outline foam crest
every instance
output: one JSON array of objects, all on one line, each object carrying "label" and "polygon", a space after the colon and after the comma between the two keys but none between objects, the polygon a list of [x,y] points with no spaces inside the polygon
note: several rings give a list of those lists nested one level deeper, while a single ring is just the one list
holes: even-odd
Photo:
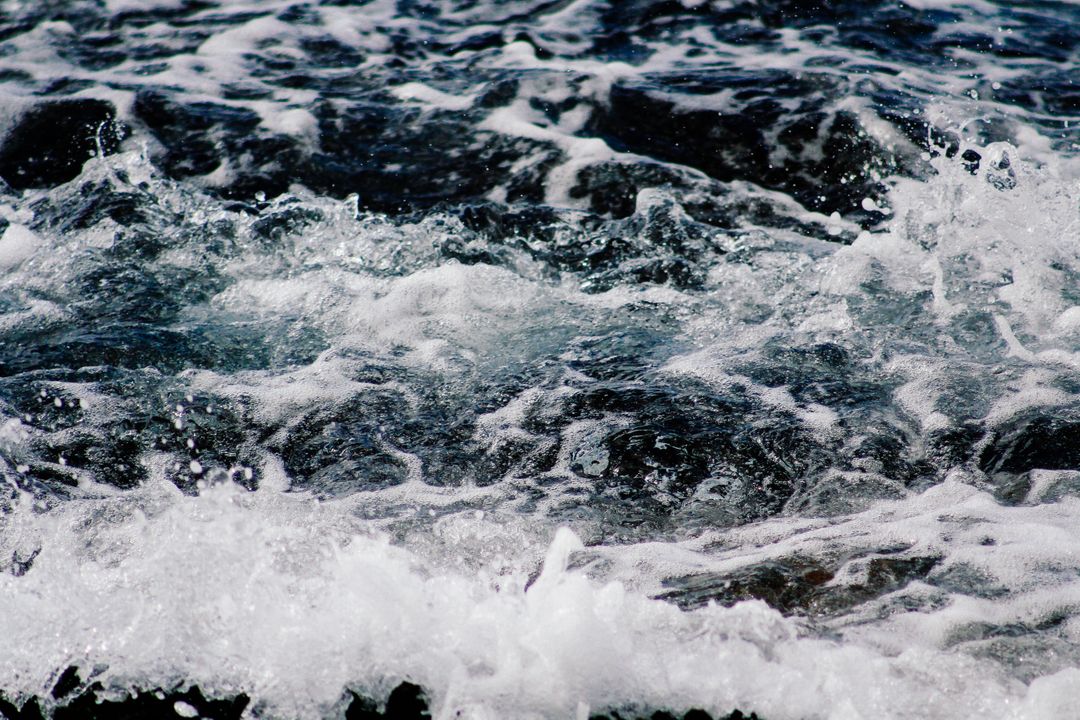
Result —
[{"label": "foam crest", "polygon": [[[345,686],[379,694],[406,676],[432,692],[436,717],[564,717],[608,706],[674,707],[701,706],[718,713],[742,706],[771,718],[920,717],[1048,718],[1061,706],[1061,691],[1076,688],[1075,670],[1044,679],[1029,690],[997,681],[975,661],[923,648],[893,656],[803,636],[798,626],[757,602],[684,612],[613,582],[599,584],[565,564],[582,545],[569,530],[558,530],[548,550],[530,541],[472,573],[456,572],[447,558],[458,550],[451,544],[427,555],[397,546],[356,517],[354,501],[318,502],[298,494],[248,493],[228,483],[205,488],[198,497],[183,496],[162,482],[122,496],[74,501],[44,514],[27,508],[3,517],[4,554],[37,551],[25,574],[0,576],[4,648],[0,661],[6,688],[44,695],[58,666],[78,664],[108,686],[126,687],[188,681],[215,693],[249,692],[262,717],[316,717],[336,704]],[[538,578],[526,581],[546,554]],[[492,521],[472,518],[475,531]]]}]

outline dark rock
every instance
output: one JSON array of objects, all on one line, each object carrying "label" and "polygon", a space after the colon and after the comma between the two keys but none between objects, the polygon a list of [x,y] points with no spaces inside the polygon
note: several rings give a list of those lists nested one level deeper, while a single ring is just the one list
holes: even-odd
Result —
[{"label": "dark rock", "polygon": [[841,564],[842,558],[826,563],[815,559],[796,557],[773,560],[725,574],[710,573],[665,581],[664,586],[672,589],[658,597],[688,609],[700,607],[712,601],[729,607],[742,600],[759,599],[783,613],[815,616],[836,614],[899,589],[916,580],[924,580],[941,561],[941,557],[894,557],[886,551],[866,561],[866,580],[862,583],[827,586]]},{"label": "dark rock", "polygon": [[252,235],[272,247],[279,244],[286,237],[297,235],[313,224],[323,220],[323,215],[314,209],[292,206],[262,215],[259,219],[252,223],[251,230]]},{"label": "dark rock", "polygon": [[185,703],[197,712],[198,716],[218,720],[239,720],[250,699],[243,693],[233,698],[213,699],[205,697],[199,688],[144,691],[133,691],[123,699],[104,699],[102,684],[94,682],[73,697],[72,693],[85,686],[76,667],[68,667],[61,675],[52,693],[52,701],[62,701],[52,707],[51,712],[44,712],[39,698],[31,698],[20,707],[0,694],[0,716],[8,720],[98,720],[158,720],[187,717],[177,712],[177,703]]},{"label": "dark rock", "polygon": [[107,101],[90,99],[65,99],[43,102],[34,106],[22,114],[4,138],[0,150],[0,175],[12,188],[19,189],[53,187],[73,179],[79,174],[85,161],[97,153],[100,144],[101,151],[107,155],[116,151],[127,130],[116,121],[115,107]]},{"label": "dark rock", "polygon": [[16,577],[20,577],[26,574],[32,567],[34,561],[40,552],[41,548],[39,547],[23,555],[17,550],[12,553],[11,573]]},{"label": "dark rock", "polygon": [[8,720],[43,720],[45,716],[41,708],[38,698],[32,698],[21,706],[16,705],[0,694],[0,716]]},{"label": "dark rock", "polygon": [[177,712],[177,703],[183,702],[195,709],[200,717],[211,717],[215,720],[240,720],[250,700],[243,694],[230,699],[207,699],[197,687],[184,691],[167,691],[137,692],[123,700],[103,700],[97,696],[102,687],[96,683],[69,703],[57,708],[52,715],[52,720],[158,720],[187,717]]},{"label": "dark rock", "polygon": [[[701,709],[692,709],[681,715],[665,710],[659,710],[647,715],[637,712],[625,712],[613,710],[590,716],[590,720],[713,720],[713,716]],[[746,714],[737,709],[723,716],[718,716],[716,720],[761,720],[758,715],[754,713]]]},{"label": "dark rock", "polygon": [[154,90],[142,90],[136,96],[133,108],[135,117],[146,125],[168,151],[161,161],[167,173],[175,177],[209,174],[219,166],[222,158],[221,150],[215,141],[227,139],[230,151],[240,150],[237,144],[249,138],[259,123],[259,117],[252,111],[205,102],[186,105],[174,101],[165,94]]},{"label": "dark rock", "polygon": [[[737,72],[657,78],[658,83],[638,85],[618,84],[612,88],[609,105],[594,116],[592,130],[616,149],[691,167],[723,182],[742,180],[789,193],[807,207],[819,211],[863,214],[860,204],[863,197],[881,195],[885,188],[872,179],[872,169],[888,174],[896,171],[910,172],[903,163],[910,161],[880,147],[866,135],[852,114],[827,110],[826,97],[835,90],[834,81],[825,76],[774,71],[767,73]],[[742,105],[738,112],[721,113],[681,105],[671,96],[727,91]],[[796,113],[785,109],[784,104],[797,97],[800,108]],[[583,174],[583,182],[592,180],[595,170]],[[625,198],[618,207],[627,207]]]},{"label": "dark rock", "polygon": [[1001,473],[1019,474],[1035,469],[1057,470],[1080,469],[1080,422],[1074,419],[1042,415],[1035,412],[1027,412],[1005,423],[996,430],[993,442],[989,444],[979,459],[979,468],[990,474]]},{"label": "dark rock", "polygon": [[646,375],[647,384],[597,383],[568,399],[560,424],[573,419],[597,419],[614,416],[624,418],[616,428],[582,446],[580,452],[603,455],[607,461],[583,474],[594,477],[596,492],[630,516],[647,508],[659,520],[691,498],[703,482],[711,481],[710,523],[730,524],[747,522],[779,513],[804,479],[813,477],[835,461],[833,454],[807,431],[796,418],[758,404],[735,386],[721,392],[691,383],[666,384]]},{"label": "dark rock", "polygon": [[578,172],[575,185],[568,191],[572,198],[588,198],[591,211],[617,218],[624,218],[633,214],[638,193],[642,188],[687,186],[687,182],[673,168],[657,163],[624,163],[605,162],[587,166]]},{"label": "dark rock", "polygon": [[61,699],[67,696],[82,684],[82,680],[78,673],[78,668],[74,666],[69,666],[61,674],[54,686],[51,694],[54,699]]},{"label": "dark rock", "polygon": [[[232,698],[213,699],[205,697],[199,688],[144,691],[132,691],[128,696],[118,700],[103,699],[101,683],[93,683],[73,699],[54,708],[51,713],[43,712],[39,698],[32,698],[19,707],[0,694],[0,718],[7,720],[144,720],[163,720],[186,717],[177,712],[177,703],[184,703],[197,712],[198,716],[215,720],[239,720],[251,701],[244,693]],[[428,700],[421,686],[405,681],[393,689],[382,708],[371,698],[348,691],[349,702],[344,713],[345,720],[431,720]],[[663,710],[650,712],[611,710],[591,716],[590,720],[713,720],[713,716],[700,709],[691,709],[681,714]],[[755,714],[735,710],[715,720],[762,720]],[[77,669],[69,668],[62,676],[78,678]]]},{"label": "dark rock", "polygon": [[353,699],[345,713],[346,720],[430,720],[427,697],[419,686],[406,681],[398,685],[391,693],[386,702],[384,710],[380,712],[377,705],[369,699],[352,693]]},{"label": "dark rock", "polygon": [[1035,410],[1023,413],[1003,423],[993,431],[992,441],[986,444],[977,458],[977,467],[989,475],[995,497],[1004,504],[1015,505],[1025,501],[1032,487],[1032,472],[1036,470],[1080,470],[1080,422],[1073,417],[1047,416]]},{"label": "dark rock", "polygon": [[786,614],[806,610],[822,586],[833,578],[833,572],[815,559],[795,557],[768,562],[722,576],[710,574],[666,581],[664,586],[674,588],[659,598],[674,602],[685,610],[703,606],[712,601],[728,606],[743,600],[757,599]]}]

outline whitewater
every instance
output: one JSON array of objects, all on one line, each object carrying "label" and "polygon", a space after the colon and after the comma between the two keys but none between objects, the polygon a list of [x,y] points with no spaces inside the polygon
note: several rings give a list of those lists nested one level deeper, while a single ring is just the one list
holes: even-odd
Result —
[{"label": "whitewater", "polygon": [[433,0],[2,0],[0,29],[0,715],[11,718],[147,717],[268,718],[690,718],[783,720],[936,719],[1066,720],[1080,716],[1080,12],[1075,2],[683,0],[676,2]]}]

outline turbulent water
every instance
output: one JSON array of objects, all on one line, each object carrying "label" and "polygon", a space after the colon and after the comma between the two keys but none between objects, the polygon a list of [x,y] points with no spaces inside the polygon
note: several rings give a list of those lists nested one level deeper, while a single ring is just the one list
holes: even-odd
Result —
[{"label": "turbulent water", "polygon": [[1062,0],[0,0],[0,715],[87,717],[136,694],[162,717],[372,718],[395,687],[420,687],[432,717],[484,719],[753,713],[764,720],[1080,718],[1080,4]]}]

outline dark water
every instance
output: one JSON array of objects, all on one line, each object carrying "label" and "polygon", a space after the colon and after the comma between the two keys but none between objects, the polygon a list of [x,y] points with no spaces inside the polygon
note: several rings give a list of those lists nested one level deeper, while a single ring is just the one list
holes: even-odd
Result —
[{"label": "dark water", "polygon": [[[766,718],[1067,718],[1080,701],[1080,374],[1080,7],[1073,2],[471,1],[5,1],[0,13],[0,469],[6,489],[0,502],[0,689],[13,709],[35,701],[50,715],[75,695],[113,701],[143,690],[141,713],[335,718],[349,712],[352,691],[380,702],[404,680],[424,688],[434,718],[584,717],[600,712],[755,712]],[[80,669],[67,693],[52,692],[67,667]],[[245,698],[247,705],[204,705],[205,698]]]}]

